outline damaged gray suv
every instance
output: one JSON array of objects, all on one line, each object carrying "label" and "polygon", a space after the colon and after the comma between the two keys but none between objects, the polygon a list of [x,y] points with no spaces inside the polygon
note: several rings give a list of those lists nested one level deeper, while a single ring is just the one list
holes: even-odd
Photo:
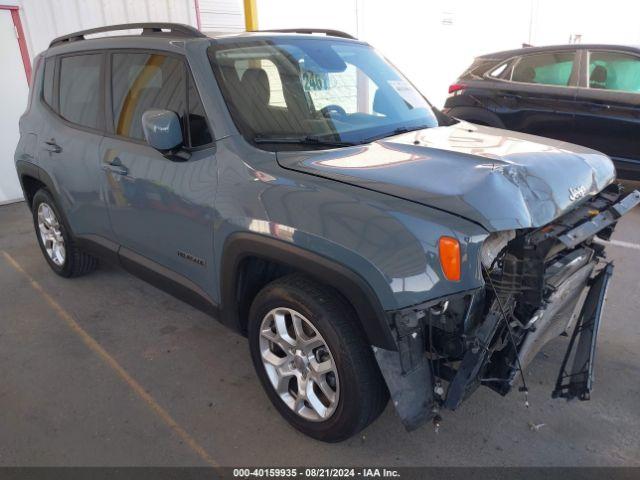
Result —
[{"label": "damaged gray suv", "polygon": [[[457,121],[436,110],[395,68],[367,44],[335,31],[273,31],[209,37],[187,26],[171,24],[130,24],[79,32],[56,39],[36,60],[29,105],[20,122],[20,139],[14,159],[45,259],[57,274],[69,278],[93,271],[99,258],[112,261],[211,314],[227,326],[247,336],[255,370],[270,400],[287,421],[309,436],[326,441],[345,440],[371,423],[384,409],[389,397],[408,430],[459,406],[480,385],[505,395],[525,378],[522,372],[546,342],[566,333],[570,336],[553,397],[588,399],[592,388],[595,345],[607,286],[614,267],[606,261],[602,239],[608,239],[620,217],[640,202],[640,192],[622,195],[610,158],[593,150],[551,140]],[[124,29],[142,32],[94,39],[91,35]]]}]

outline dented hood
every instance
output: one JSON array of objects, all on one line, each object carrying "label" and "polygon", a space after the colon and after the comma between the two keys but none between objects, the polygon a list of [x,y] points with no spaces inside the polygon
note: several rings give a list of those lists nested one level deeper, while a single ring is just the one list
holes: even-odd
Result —
[{"label": "dented hood", "polygon": [[461,122],[452,126],[432,128],[389,137],[366,145],[315,152],[278,152],[278,162],[282,167],[331,179],[392,195],[446,211],[469,219],[492,231],[543,226],[605,187],[615,179],[615,169],[607,156],[591,149],[540,137]]}]

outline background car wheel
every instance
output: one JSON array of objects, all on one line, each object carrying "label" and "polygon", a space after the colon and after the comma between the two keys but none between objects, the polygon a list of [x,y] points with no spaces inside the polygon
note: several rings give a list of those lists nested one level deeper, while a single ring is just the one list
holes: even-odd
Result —
[{"label": "background car wheel", "polygon": [[34,223],[39,245],[46,260],[55,273],[64,277],[75,277],[89,273],[97,267],[97,260],[94,256],[82,251],[77,247],[63,221],[59,211],[52,197],[48,191],[41,189],[34,195],[32,208]]},{"label": "background car wheel", "polygon": [[302,275],[294,274],[274,281],[260,291],[251,305],[249,324],[249,340],[252,359],[257,373],[270,399],[279,412],[297,429],[314,438],[329,442],[345,440],[367,426],[381,414],[388,400],[388,393],[372,353],[352,308],[337,292]]}]

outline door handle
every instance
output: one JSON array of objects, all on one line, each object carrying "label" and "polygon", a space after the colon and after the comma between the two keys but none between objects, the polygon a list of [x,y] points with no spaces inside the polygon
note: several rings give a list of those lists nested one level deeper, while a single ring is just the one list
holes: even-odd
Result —
[{"label": "door handle", "polygon": [[121,161],[118,157],[114,157],[112,161],[104,166],[105,169],[117,174],[125,176],[128,174],[128,169]]},{"label": "door handle", "polygon": [[43,142],[50,148],[46,148],[47,151],[54,153],[61,153],[62,151],[62,147],[58,145],[55,141],[56,140],[52,138],[51,140]]}]

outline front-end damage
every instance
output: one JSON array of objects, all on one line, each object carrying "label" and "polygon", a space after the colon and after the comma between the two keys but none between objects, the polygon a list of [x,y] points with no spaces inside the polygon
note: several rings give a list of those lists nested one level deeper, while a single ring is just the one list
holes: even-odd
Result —
[{"label": "front-end damage", "polygon": [[613,271],[613,264],[605,261],[604,245],[594,239],[608,240],[619,218],[640,202],[640,192],[635,191],[624,198],[619,186],[612,185],[571,211],[543,227],[492,234],[486,241],[479,259],[485,283],[484,287],[442,298],[391,313],[390,322],[399,351],[373,349],[397,411],[408,430],[415,428],[444,409],[454,410],[482,384],[505,396],[524,376],[523,370],[547,342],[561,335],[570,335],[571,339],[553,393],[554,397],[589,399],[592,386],[596,338],[608,283]]}]

